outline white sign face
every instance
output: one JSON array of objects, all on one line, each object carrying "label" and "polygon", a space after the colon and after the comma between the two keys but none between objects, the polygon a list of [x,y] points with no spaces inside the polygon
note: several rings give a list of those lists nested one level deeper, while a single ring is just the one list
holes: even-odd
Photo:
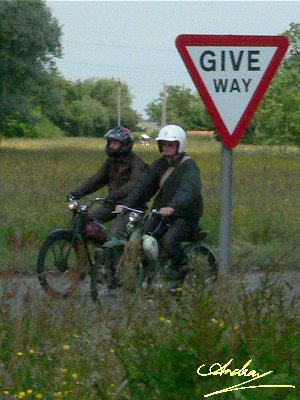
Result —
[{"label": "white sign face", "polygon": [[233,148],[238,144],[275,73],[288,47],[288,39],[284,36],[257,36],[235,35],[205,35],[183,34],[176,37],[176,46],[185,64],[222,141],[229,148]]},{"label": "white sign face", "polygon": [[239,121],[250,101],[269,65],[278,47],[242,47],[234,46],[230,47],[218,46],[187,46],[186,48],[214,104],[222,118],[229,134],[232,135]]}]

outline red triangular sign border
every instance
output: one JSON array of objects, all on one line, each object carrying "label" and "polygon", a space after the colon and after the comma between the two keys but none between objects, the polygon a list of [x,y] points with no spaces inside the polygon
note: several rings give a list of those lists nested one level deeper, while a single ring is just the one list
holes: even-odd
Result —
[{"label": "red triangular sign border", "polygon": [[[284,36],[262,36],[228,35],[205,35],[183,34],[176,37],[176,46],[191,77],[203,101],[221,139],[225,146],[229,148],[233,148],[238,144],[266,91],[283,58],[288,46],[288,39]],[[238,123],[235,128],[232,134],[229,133],[210,95],[191,58],[186,48],[188,46],[256,46],[260,47],[267,46],[277,47],[277,48],[263,76]]]}]

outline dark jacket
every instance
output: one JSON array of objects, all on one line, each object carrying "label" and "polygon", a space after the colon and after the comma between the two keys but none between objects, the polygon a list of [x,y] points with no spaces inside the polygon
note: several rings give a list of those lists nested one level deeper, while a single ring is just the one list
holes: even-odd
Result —
[{"label": "dark jacket", "polygon": [[139,176],[146,168],[146,164],[133,151],[128,154],[121,155],[117,157],[109,157],[98,171],[98,172],[89,178],[86,182],[81,185],[72,193],[74,197],[79,198],[92,193],[100,189],[105,186],[108,186],[109,195],[107,199],[117,202],[123,199],[129,194],[136,183]]},{"label": "dark jacket", "polygon": [[[174,217],[182,217],[188,220],[198,220],[202,215],[203,209],[203,205],[201,193],[201,183],[199,170],[194,160],[190,158],[181,163],[182,159],[186,154],[182,154],[178,159],[171,163],[163,156],[153,162],[142,176],[137,185],[128,196],[122,204],[129,207],[141,207],[147,202],[156,194],[153,204],[153,208],[170,207],[174,208]],[[160,187],[160,180],[169,167],[175,167],[174,171],[171,173]]]}]

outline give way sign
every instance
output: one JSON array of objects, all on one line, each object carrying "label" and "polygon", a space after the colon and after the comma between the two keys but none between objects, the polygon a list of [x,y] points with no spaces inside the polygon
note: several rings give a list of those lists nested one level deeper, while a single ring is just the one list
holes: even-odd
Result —
[{"label": "give way sign", "polygon": [[276,71],[288,47],[288,39],[284,36],[252,36],[230,35],[202,35],[185,34],[177,36],[176,46],[207,109],[224,144],[228,149],[236,146],[240,140]]}]

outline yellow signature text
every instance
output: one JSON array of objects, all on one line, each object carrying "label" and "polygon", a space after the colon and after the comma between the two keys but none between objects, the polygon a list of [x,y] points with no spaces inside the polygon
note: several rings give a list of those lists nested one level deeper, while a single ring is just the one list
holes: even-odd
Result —
[{"label": "yellow signature text", "polygon": [[237,390],[248,389],[252,389],[256,388],[263,387],[292,388],[296,387],[292,385],[269,385],[243,386],[248,383],[266,376],[272,373],[274,371],[269,371],[261,374],[255,370],[248,368],[252,361],[252,359],[248,360],[241,369],[232,369],[228,367],[232,363],[233,359],[230,359],[226,364],[222,365],[219,363],[215,363],[210,366],[208,372],[204,372],[205,364],[202,364],[197,370],[197,374],[202,377],[213,376],[221,376],[227,374],[232,377],[236,376],[241,377],[250,377],[251,379],[247,380],[236,385],[225,388],[208,394],[204,395],[204,397],[209,397],[218,394],[231,391]]}]

